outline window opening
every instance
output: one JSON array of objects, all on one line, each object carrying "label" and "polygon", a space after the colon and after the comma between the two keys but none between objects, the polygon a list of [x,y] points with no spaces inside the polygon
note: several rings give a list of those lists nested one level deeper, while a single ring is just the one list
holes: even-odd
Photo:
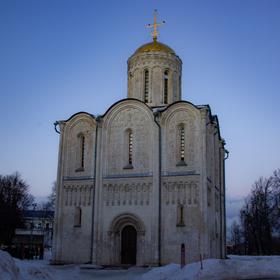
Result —
[{"label": "window opening", "polygon": [[168,74],[169,74],[167,69],[164,73],[164,104],[167,104],[168,102]]},{"label": "window opening", "polygon": [[182,205],[180,205],[180,224],[183,224],[184,222],[183,216],[184,212],[184,209]]},{"label": "window opening", "polygon": [[177,226],[185,226],[184,219],[184,205],[180,204],[179,203],[177,210]]},{"label": "window opening", "polygon": [[84,158],[85,142],[85,138],[82,134],[80,141],[81,156],[80,161],[81,159],[81,167],[84,168]]},{"label": "window opening", "polygon": [[178,142],[178,148],[177,152],[178,160],[177,166],[186,166],[185,159],[185,128],[183,124],[182,124],[178,126],[178,139],[179,137],[177,144]]},{"label": "window opening", "polygon": [[80,227],[81,225],[81,221],[82,211],[80,207],[76,207],[75,209],[74,220],[74,227]]},{"label": "window opening", "polygon": [[128,163],[131,164],[132,164],[132,152],[133,138],[132,131],[129,131],[128,136],[129,145],[128,146]]},{"label": "window opening", "polygon": [[131,169],[134,167],[132,166],[133,160],[133,133],[131,129],[127,129],[125,133],[125,150],[126,158],[125,160],[126,164],[124,168],[125,169]]},{"label": "window opening", "polygon": [[79,146],[78,149],[78,169],[77,167],[76,171],[83,171],[84,169],[84,165],[85,149],[85,136],[83,134],[79,134],[78,137]]},{"label": "window opening", "polygon": [[144,75],[144,102],[146,103],[148,102],[149,92],[149,71],[147,70],[145,70]]},{"label": "window opening", "polygon": [[181,100],[181,76],[179,76],[179,97]]},{"label": "window opening", "polygon": [[185,130],[183,126],[181,126],[180,129],[180,157],[181,161],[184,161],[185,159]]}]

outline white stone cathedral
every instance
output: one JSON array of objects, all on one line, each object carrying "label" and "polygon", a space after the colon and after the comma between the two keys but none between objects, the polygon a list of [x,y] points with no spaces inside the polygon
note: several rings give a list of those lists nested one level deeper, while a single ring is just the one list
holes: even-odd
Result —
[{"label": "white stone cathedral", "polygon": [[174,262],[179,264],[181,256],[181,247],[185,247],[187,262],[197,261],[200,257],[207,258],[222,258],[226,257],[225,246],[225,177],[224,173],[225,143],[220,134],[217,116],[212,115],[209,105],[197,105],[181,100],[181,81],[182,61],[170,47],[157,41],[155,35],[153,41],[138,48],[128,60],[128,97],[112,105],[101,117],[83,112],[76,113],[68,119],[56,122],[56,129],[60,136],[57,182],[57,197],[53,249],[53,262],[58,263],[90,263],[102,265],[159,265]]}]

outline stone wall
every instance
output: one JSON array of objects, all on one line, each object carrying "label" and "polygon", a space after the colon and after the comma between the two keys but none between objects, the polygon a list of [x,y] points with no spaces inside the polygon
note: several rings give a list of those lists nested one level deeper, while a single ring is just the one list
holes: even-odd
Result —
[{"label": "stone wall", "polygon": [[[184,242],[187,252],[187,262],[199,260],[200,253],[203,257],[224,257],[224,212],[223,208],[224,194],[223,172],[222,165],[224,152],[222,143],[213,123],[211,114],[207,107],[197,107],[187,102],[177,102],[165,109],[154,114],[150,108],[140,101],[129,99],[117,103],[108,110],[104,116],[98,118],[97,122],[93,117],[82,113],[61,124],[61,138],[58,174],[58,196],[55,233],[54,254],[56,260],[79,263],[91,261],[98,264],[116,265],[120,263],[121,231],[127,225],[132,225],[137,231],[137,265],[158,265],[160,256],[161,263],[180,262],[180,247]],[[84,165],[83,171],[77,167],[80,147],[78,137],[81,133],[85,136]],[[184,146],[184,163],[180,160],[182,140],[177,128],[183,125],[185,131]],[[127,131],[132,132],[132,147],[130,151],[128,139]],[[81,225],[76,225],[77,210],[81,211]],[[132,153],[132,163],[128,163],[128,152]]]}]

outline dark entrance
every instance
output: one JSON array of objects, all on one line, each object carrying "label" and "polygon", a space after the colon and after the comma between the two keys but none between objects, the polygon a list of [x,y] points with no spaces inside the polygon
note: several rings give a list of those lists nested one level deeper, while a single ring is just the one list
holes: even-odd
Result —
[{"label": "dark entrance", "polygon": [[121,262],[122,264],[126,264],[135,265],[136,263],[136,258],[137,238],[137,233],[134,227],[130,225],[126,225],[123,229],[121,233]]}]

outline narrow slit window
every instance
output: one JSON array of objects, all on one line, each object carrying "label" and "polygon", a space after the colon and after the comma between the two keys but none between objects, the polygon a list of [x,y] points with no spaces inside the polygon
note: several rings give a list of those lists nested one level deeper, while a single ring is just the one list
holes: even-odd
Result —
[{"label": "narrow slit window", "polygon": [[76,207],[75,209],[74,218],[74,227],[80,227],[81,225],[82,211],[80,207]]},{"label": "narrow slit window", "polygon": [[132,131],[129,131],[128,134],[128,164],[131,165],[132,165],[132,156],[133,140],[133,136]]},{"label": "narrow slit window", "polygon": [[184,220],[183,217],[184,213],[184,209],[182,205],[180,205],[180,224],[184,224]]},{"label": "narrow slit window", "polygon": [[179,76],[179,97],[181,100],[181,76]]},{"label": "narrow slit window", "polygon": [[84,135],[80,135],[80,167],[83,168],[84,168],[84,159],[85,143],[85,139]]},{"label": "narrow slit window", "polygon": [[179,203],[177,210],[178,211],[177,216],[178,214],[177,219],[177,226],[183,226],[185,225],[184,220],[184,205],[180,204]]},{"label": "narrow slit window", "polygon": [[169,74],[167,69],[164,73],[164,104],[167,104],[168,102],[168,74]]},{"label": "narrow slit window", "polygon": [[147,70],[145,70],[144,75],[144,102],[146,103],[148,102],[149,94],[149,71]]},{"label": "narrow slit window", "polygon": [[124,139],[124,152],[125,156],[124,161],[125,167],[124,165],[123,169],[133,169],[133,164],[132,166],[133,160],[133,133],[131,129],[127,129],[125,130]]},{"label": "narrow slit window", "polygon": [[181,126],[180,129],[180,160],[183,161],[185,160],[185,131],[184,126]]},{"label": "narrow slit window", "polygon": [[77,141],[77,165],[76,163],[77,168],[76,170],[77,172],[82,171],[84,171],[85,161],[85,136],[82,134],[80,134],[76,137],[78,138]]}]

